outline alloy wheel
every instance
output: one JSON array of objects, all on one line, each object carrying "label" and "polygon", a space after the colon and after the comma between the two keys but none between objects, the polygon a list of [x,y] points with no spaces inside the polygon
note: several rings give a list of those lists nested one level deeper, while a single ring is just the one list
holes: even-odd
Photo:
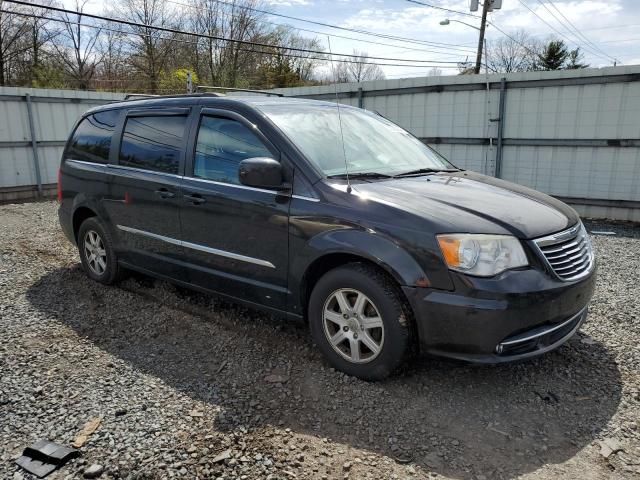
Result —
[{"label": "alloy wheel", "polygon": [[88,230],[85,235],[84,240],[85,257],[90,270],[95,274],[99,276],[103,275],[107,267],[107,256],[102,239],[98,233],[93,230]]},{"label": "alloy wheel", "polygon": [[322,315],[324,332],[329,343],[336,352],[351,363],[366,363],[375,359],[381,353],[384,342],[384,325],[379,311],[370,298],[360,291],[353,289],[340,289],[333,292],[325,302]]}]

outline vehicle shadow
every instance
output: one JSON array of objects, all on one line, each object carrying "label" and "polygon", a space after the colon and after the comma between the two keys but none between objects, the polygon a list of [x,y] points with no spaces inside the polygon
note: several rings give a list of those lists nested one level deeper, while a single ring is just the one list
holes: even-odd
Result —
[{"label": "vehicle shadow", "polygon": [[[621,398],[621,377],[611,353],[600,343],[581,334],[557,351],[531,362],[497,366],[478,366],[429,358],[420,359],[391,380],[369,384],[330,370],[310,342],[305,326],[290,326],[279,319],[217,301],[214,297],[184,291],[149,279],[130,278],[114,288],[88,281],[78,267],[56,269],[39,279],[26,293],[31,304],[48,315],[52,315],[100,348],[195,399],[220,408],[213,427],[226,431],[242,426],[257,429],[271,425],[319,437],[412,463],[431,471],[461,479],[510,477],[534,471],[545,464],[565,462],[590,443],[615,413]],[[281,375],[281,383],[275,381],[270,375]],[[63,303],[60,298],[74,298]]]}]

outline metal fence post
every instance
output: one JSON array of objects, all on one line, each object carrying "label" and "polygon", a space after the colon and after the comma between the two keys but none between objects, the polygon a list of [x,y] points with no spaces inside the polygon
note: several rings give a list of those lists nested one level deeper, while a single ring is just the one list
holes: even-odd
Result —
[{"label": "metal fence post", "polygon": [[32,102],[30,94],[26,92],[25,96],[26,100],[30,134],[36,178],[37,186],[38,197],[42,197],[43,193],[42,186],[42,181],[38,154],[37,143],[37,139],[34,120]]},{"label": "metal fence post", "polygon": [[357,95],[358,103],[358,107],[360,108],[364,108],[364,98],[363,91],[362,87],[358,87]]},{"label": "metal fence post", "polygon": [[502,77],[500,84],[499,111],[499,119],[497,137],[496,159],[495,168],[495,178],[501,178],[502,172],[503,148],[504,121],[505,115],[505,108],[506,104],[505,100],[506,94],[506,78]]}]

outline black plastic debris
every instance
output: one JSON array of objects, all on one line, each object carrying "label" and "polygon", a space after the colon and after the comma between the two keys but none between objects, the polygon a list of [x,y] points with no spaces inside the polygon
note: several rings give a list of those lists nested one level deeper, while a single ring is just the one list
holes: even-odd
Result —
[{"label": "black plastic debris", "polygon": [[33,474],[39,478],[43,478],[55,470],[61,467],[69,460],[79,455],[79,451],[73,448],[68,447],[46,440],[40,440],[24,450],[23,455],[16,460],[16,463],[26,471]]}]

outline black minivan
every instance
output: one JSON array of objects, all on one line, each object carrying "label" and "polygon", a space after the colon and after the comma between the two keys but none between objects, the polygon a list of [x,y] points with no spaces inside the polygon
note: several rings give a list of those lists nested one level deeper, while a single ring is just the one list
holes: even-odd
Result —
[{"label": "black minivan", "polygon": [[308,322],[314,340],[333,367],[364,379],[381,379],[393,371],[414,351],[476,362],[493,363],[529,358],[549,351],[566,342],[584,322],[595,282],[595,261],[589,237],[575,210],[558,200],[528,188],[458,168],[409,133],[376,113],[333,103],[258,95],[229,96],[199,94],[125,101],[92,109],[79,120],[67,143],[60,166],[58,193],[60,222],[67,237],[78,247],[82,264],[89,278],[109,285],[125,270],[134,270],[199,290],[219,294],[247,305]]}]

